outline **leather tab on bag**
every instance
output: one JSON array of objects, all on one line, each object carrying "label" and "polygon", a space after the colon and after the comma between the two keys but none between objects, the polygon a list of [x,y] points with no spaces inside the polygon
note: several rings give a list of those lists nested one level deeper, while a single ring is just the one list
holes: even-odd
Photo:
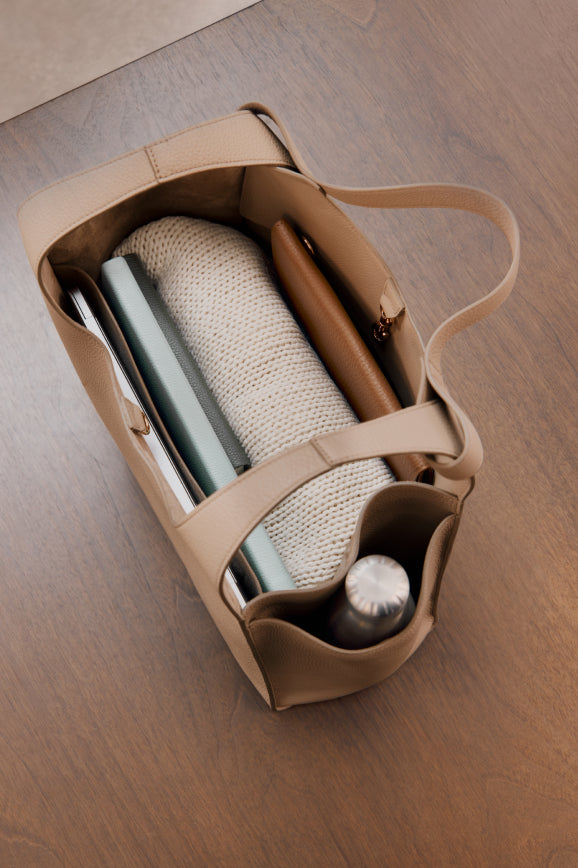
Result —
[{"label": "leather tab on bag", "polygon": [[148,420],[142,409],[129,399],[124,396],[124,408],[128,416],[129,428],[135,433],[145,435],[149,434],[150,428]]}]

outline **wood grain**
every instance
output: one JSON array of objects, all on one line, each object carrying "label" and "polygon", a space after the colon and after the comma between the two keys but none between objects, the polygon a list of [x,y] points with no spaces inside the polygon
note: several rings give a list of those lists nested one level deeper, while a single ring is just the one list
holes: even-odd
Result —
[{"label": "wood grain", "polygon": [[[575,224],[577,214],[575,116],[576,77],[573,4],[442,0],[379,3],[265,0],[251,9],[0,126],[0,213],[3,272],[1,333],[0,680],[0,866],[57,866],[545,866],[561,868],[578,865],[576,734],[575,476],[576,354]],[[521,223],[524,256],[516,291],[502,311],[454,341],[445,370],[451,387],[480,430],[487,454],[445,577],[439,628],[396,675],[376,688],[342,700],[273,714],[267,710],[238,670],[159,526],[78,382],[44,308],[19,240],[14,214],[19,203],[37,188],[187,125],[227,113],[250,98],[279,109],[318,175],[354,185],[445,180],[486,187],[509,202]],[[497,232],[473,217],[415,212],[390,215],[359,211],[355,219],[382,251],[396,274],[425,338],[445,315],[493,286],[506,265],[506,252]]]}]

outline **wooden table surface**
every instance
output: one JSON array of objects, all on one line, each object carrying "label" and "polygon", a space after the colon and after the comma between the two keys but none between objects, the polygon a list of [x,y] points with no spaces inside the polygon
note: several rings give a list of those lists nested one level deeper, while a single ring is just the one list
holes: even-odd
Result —
[{"label": "wooden table surface", "polygon": [[[0,597],[0,866],[486,866],[577,866],[578,860],[575,550],[576,274],[576,34],[571,2],[405,0],[266,0],[255,7],[0,126],[0,218],[2,231]],[[335,182],[370,185],[442,180],[486,187],[508,201],[522,225],[522,267],[515,292],[502,311],[453,341],[446,373],[453,391],[479,428],[486,454],[445,578],[438,628],[404,667],[384,684],[342,700],[272,714],[245,680],[210,620],[177,557],[85,394],[48,317],[19,239],[14,212],[24,197],[46,184],[188,125],[230,112],[252,98],[279,109],[317,174]],[[507,265],[506,247],[495,229],[477,217],[417,212],[389,215],[361,210],[355,217],[394,270],[425,338],[441,318],[494,285]]]}]

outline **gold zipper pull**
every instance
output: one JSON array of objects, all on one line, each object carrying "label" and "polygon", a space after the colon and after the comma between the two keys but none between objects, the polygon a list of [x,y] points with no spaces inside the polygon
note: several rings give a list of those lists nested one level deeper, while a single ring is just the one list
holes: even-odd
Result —
[{"label": "gold zipper pull", "polygon": [[383,310],[381,310],[379,322],[374,323],[373,330],[373,337],[378,342],[385,342],[391,333],[391,327],[395,320],[394,318],[391,318],[384,315]]},{"label": "gold zipper pull", "polygon": [[380,300],[380,317],[378,321],[374,323],[373,330],[373,337],[378,342],[385,342],[390,336],[392,327],[397,319],[405,312],[405,307],[398,287],[394,278],[390,277],[386,281]]}]

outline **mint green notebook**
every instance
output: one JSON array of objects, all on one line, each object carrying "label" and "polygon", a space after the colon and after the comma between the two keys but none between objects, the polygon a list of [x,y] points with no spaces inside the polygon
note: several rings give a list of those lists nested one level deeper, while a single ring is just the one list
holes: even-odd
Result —
[{"label": "mint green notebook", "polygon": [[[181,456],[204,492],[208,496],[238,477],[236,472],[154,314],[139,287],[124,257],[116,257],[103,263],[101,287],[103,294],[117,320],[157,410]],[[244,542],[242,550],[258,578],[265,591],[291,589],[296,587],[263,526],[259,525]]]},{"label": "mint green notebook", "polygon": [[209,387],[195,359],[186,344],[161,297],[139,258],[136,254],[129,254],[123,257],[164,334],[167,341],[196,395],[210,423],[238,474],[250,467],[250,461],[240,442],[234,433]]}]

